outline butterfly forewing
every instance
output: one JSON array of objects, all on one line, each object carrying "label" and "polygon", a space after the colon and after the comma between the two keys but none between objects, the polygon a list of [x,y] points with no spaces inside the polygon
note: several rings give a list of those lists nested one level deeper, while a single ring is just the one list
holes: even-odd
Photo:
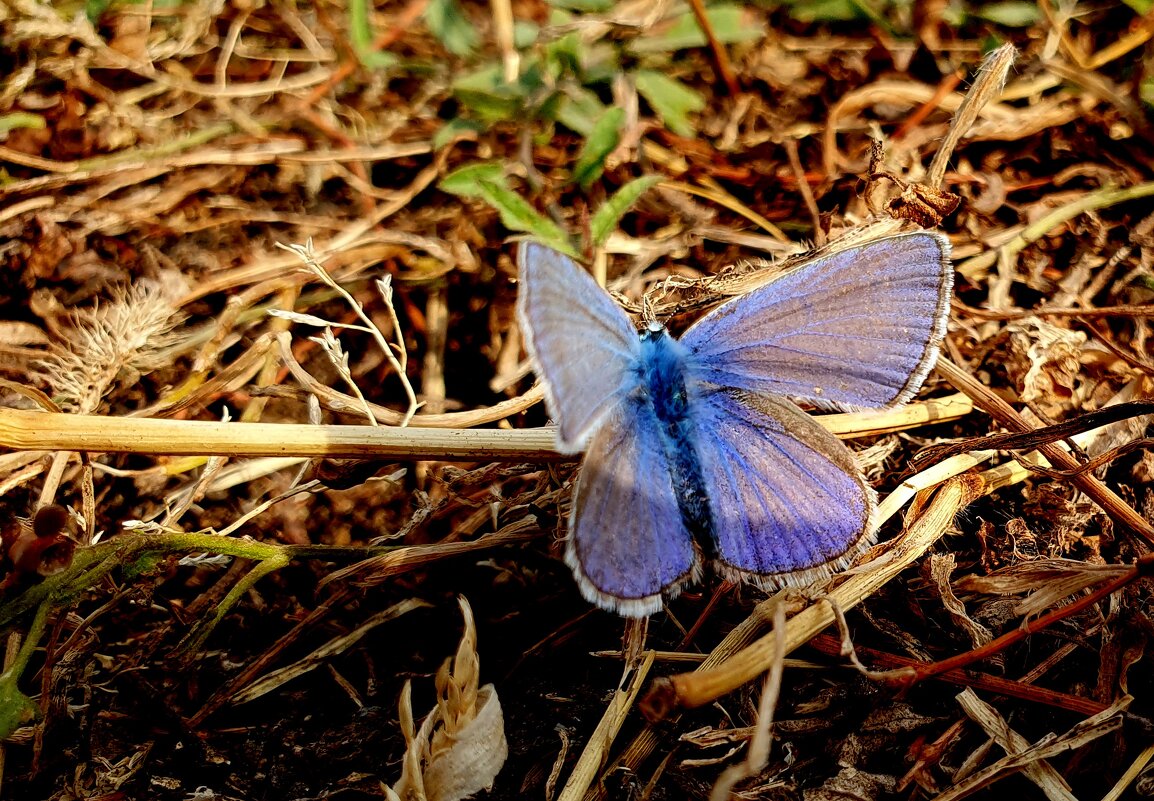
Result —
[{"label": "butterfly forewing", "polygon": [[808,584],[841,569],[873,542],[871,519],[875,505],[874,493],[860,475],[849,449],[789,401],[781,398],[757,397],[738,390],[709,390],[698,397],[694,412],[698,430],[698,452],[713,514],[718,571],[727,578],[749,580],[767,589]]},{"label": "butterfly forewing", "polygon": [[575,573],[584,596],[593,603],[631,617],[646,616],[662,608],[662,598],[675,596],[682,584],[699,574],[697,551],[681,517],[660,435],[660,425],[650,406],[634,395],[618,405],[606,416],[588,446],[574,498],[566,560]]},{"label": "butterfly forewing", "polygon": [[764,286],[719,307],[692,326],[681,340],[691,354],[691,373],[699,381],[764,394],[786,395],[846,407],[878,408],[909,400],[932,367],[944,332],[952,283],[947,240],[935,234],[920,232],[886,238],[809,261]]},{"label": "butterfly forewing", "polygon": [[639,335],[623,311],[601,287],[569,258],[535,243],[522,244],[519,256],[521,283],[516,311],[531,354],[545,383],[549,410],[559,424],[558,448],[569,453],[580,451],[601,418],[638,384]]}]

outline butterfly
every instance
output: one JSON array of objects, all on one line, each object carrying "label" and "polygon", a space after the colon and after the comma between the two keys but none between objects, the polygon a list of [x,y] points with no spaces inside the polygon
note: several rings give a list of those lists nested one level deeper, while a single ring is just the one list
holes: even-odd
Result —
[{"label": "butterfly", "polygon": [[517,313],[532,365],[544,386],[547,409],[557,423],[557,448],[564,453],[585,452],[572,503],[565,557],[586,600],[627,617],[649,616],[701,575],[705,561],[724,579],[749,582],[766,590],[807,585],[844,569],[874,541],[875,493],[862,476],[849,449],[793,403],[795,397],[825,408],[874,409],[905,403],[915,394],[933,365],[945,332],[953,278],[948,241],[938,234],[918,230],[816,256],[704,315],[677,339],[655,320],[638,330],[624,310],[575,261],[542,245],[527,242],[520,247]]}]

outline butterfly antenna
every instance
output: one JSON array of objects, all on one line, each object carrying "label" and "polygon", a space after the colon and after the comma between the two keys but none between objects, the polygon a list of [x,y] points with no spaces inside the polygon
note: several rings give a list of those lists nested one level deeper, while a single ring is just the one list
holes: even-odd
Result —
[{"label": "butterfly antenna", "polygon": [[659,330],[664,327],[657,321],[655,310],[651,299],[648,293],[642,295],[642,316],[648,330],[653,331]]}]

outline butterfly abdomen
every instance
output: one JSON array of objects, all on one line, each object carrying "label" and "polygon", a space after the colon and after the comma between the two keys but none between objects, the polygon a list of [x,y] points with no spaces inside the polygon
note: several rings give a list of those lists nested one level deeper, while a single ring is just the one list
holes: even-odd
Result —
[{"label": "butterfly abdomen", "polygon": [[641,332],[642,343],[640,363],[643,401],[652,404],[653,411],[661,425],[662,440],[683,523],[711,559],[715,555],[714,527],[696,443],[697,433],[689,413],[690,400],[685,375],[685,349],[662,328]]}]

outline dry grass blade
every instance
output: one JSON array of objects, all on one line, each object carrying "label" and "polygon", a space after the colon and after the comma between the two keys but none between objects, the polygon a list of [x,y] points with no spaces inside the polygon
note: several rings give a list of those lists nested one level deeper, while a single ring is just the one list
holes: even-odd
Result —
[{"label": "dry grass blade", "polygon": [[234,704],[242,704],[252,701],[278,689],[287,683],[323,665],[333,657],[345,652],[378,626],[417,609],[427,608],[432,605],[416,599],[409,599],[374,614],[348,633],[334,638],[296,662],[273,671],[244,688],[231,699]]},{"label": "dry grass blade", "polygon": [[[958,801],[992,784],[1009,773],[1022,770],[1041,761],[1082,747],[1095,740],[1118,730],[1123,725],[1122,714],[1132,700],[1126,696],[1106,710],[1081,722],[1063,735],[1048,735],[1018,752],[1008,754],[991,765],[971,775],[948,790],[934,797],[933,801]],[[996,720],[993,725],[999,725]]]},{"label": "dry grass blade", "polygon": [[613,694],[599,722],[556,801],[577,801],[583,798],[596,779],[607,758],[613,743],[633,706],[654,662],[654,655],[652,651],[642,653],[642,658],[634,670],[630,671],[623,682]]},{"label": "dry grass blade", "polygon": [[[969,717],[980,725],[987,735],[992,739],[1010,756],[1020,755],[1030,747],[1029,741],[1013,730],[1005,719],[991,706],[982,701],[972,690],[967,689],[957,696],[957,700]],[[1041,789],[1049,801],[1077,801],[1071,792],[1070,787],[1054,767],[1044,760],[1040,759],[1023,767],[1023,773]]]}]

